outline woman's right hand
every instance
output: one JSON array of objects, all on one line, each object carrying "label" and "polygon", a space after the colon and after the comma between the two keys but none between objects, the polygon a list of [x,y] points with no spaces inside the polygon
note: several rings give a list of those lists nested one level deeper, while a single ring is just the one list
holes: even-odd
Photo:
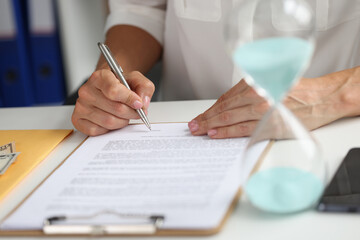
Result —
[{"label": "woman's right hand", "polygon": [[139,117],[135,109],[143,108],[146,113],[155,89],[154,84],[137,70],[124,75],[129,85],[132,90],[127,89],[115,76],[109,69],[102,69],[94,72],[89,79],[79,90],[79,95],[72,116],[72,122],[76,129],[88,135],[93,136],[100,135],[112,130],[118,129],[127,126],[130,119],[138,119]]}]

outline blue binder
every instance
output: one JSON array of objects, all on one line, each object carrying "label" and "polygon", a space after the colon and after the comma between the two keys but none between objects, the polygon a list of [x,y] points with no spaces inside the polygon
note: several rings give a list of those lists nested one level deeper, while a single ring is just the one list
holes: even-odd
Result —
[{"label": "blue binder", "polygon": [[0,83],[0,108],[4,106],[2,98],[2,86]]},{"label": "blue binder", "polygon": [[3,103],[2,96],[1,91],[2,93],[1,88],[1,84],[0,87],[0,108],[3,107]]},{"label": "blue binder", "polygon": [[34,101],[33,94],[33,87],[28,52],[28,48],[26,40],[26,29],[24,25],[24,12],[20,0],[2,0],[0,4],[1,25],[0,32],[0,72],[1,96],[4,106],[10,107],[19,106],[27,106],[32,105]]},{"label": "blue binder", "polygon": [[29,37],[32,68],[34,78],[35,96],[35,101],[40,104],[55,103],[62,103],[65,97],[65,85],[62,62],[59,37],[56,16],[55,4],[53,0],[29,0],[27,2]]}]

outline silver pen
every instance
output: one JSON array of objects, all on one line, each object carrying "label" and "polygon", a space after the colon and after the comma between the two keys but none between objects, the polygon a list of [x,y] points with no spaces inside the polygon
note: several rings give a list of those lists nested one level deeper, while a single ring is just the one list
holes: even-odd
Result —
[{"label": "silver pen", "polygon": [[[105,58],[108,64],[115,75],[129,90],[131,90],[123,74],[123,70],[122,69],[113,56],[108,46],[103,43],[98,42],[98,46],[100,50]],[[149,130],[151,130],[150,122],[149,121],[146,115],[143,110],[144,109],[136,109],[137,112],[142,120]]]}]

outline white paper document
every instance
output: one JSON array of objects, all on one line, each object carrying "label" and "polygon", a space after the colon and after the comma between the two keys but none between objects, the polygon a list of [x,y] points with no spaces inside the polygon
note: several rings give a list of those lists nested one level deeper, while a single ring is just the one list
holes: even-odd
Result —
[{"label": "white paper document", "polygon": [[259,145],[258,154],[244,164],[241,159],[248,139],[244,138],[213,140],[206,136],[191,136],[186,123],[170,123],[168,124],[152,124],[152,131],[148,131],[144,125],[134,125],[96,137],[90,137],[0,226],[3,230],[41,229],[44,218],[56,216],[81,216],[108,210],[124,214],[148,214],[163,215],[165,219],[162,228],[171,229],[212,229],[219,225],[227,211],[239,188],[244,175],[249,174],[268,142]]}]

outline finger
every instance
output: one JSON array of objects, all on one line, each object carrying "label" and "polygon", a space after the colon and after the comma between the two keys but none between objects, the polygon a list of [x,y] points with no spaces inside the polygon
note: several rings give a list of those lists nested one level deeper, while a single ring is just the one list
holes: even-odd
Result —
[{"label": "finger", "polygon": [[75,126],[77,129],[87,135],[92,136],[97,136],[109,132],[109,130],[102,127],[98,125],[93,123],[90,121],[86,119],[80,119],[76,122],[78,122],[78,125]]},{"label": "finger", "polygon": [[261,103],[250,105],[246,105],[242,107],[229,110],[220,113],[210,118],[203,118],[203,120],[196,120],[198,119],[193,120],[188,124],[191,131],[193,135],[203,135],[207,133],[211,129],[221,127],[229,126],[238,123],[250,121],[257,120],[261,119],[264,114],[265,114],[269,107],[267,102],[261,102]]},{"label": "finger", "polygon": [[251,88],[244,79],[241,79],[240,81],[231,88],[221,97],[220,96],[220,100],[222,97],[225,98],[231,97],[242,93],[243,92]]},{"label": "finger", "polygon": [[[206,111],[195,118],[198,121],[203,121],[207,119],[209,119],[233,109],[244,108],[248,106],[259,106],[264,107],[266,111],[269,107],[267,102],[261,97],[256,94],[254,90],[250,89],[249,90],[245,95],[242,95],[238,94],[230,98],[228,98],[222,101],[218,101],[214,106]],[[263,109],[256,109],[257,107],[253,110],[256,110],[255,113],[261,110],[262,113]],[[248,119],[251,120],[253,119]]]},{"label": "finger", "polygon": [[144,75],[137,71],[135,71],[126,75],[126,78],[132,90],[138,94],[141,98],[144,105],[144,109],[146,109],[149,107],[150,101],[153,95],[155,90],[155,86],[152,81],[151,81],[144,76]]},{"label": "finger", "polygon": [[[219,98],[208,110],[194,118],[195,120],[200,121],[205,120],[203,119],[209,118],[220,112],[227,110],[229,110],[235,106],[239,99],[244,94],[241,94],[250,88],[245,81],[243,79],[233,87]],[[245,104],[244,102],[243,105]]]},{"label": "finger", "polygon": [[108,130],[112,130],[122,128],[128,125],[129,121],[128,119],[119,118],[98,108],[90,106],[88,106],[80,101],[77,101],[75,108],[76,108],[76,117],[80,119],[85,119],[99,126]]},{"label": "finger", "polygon": [[120,102],[110,100],[110,99],[106,98],[102,92],[95,88],[88,87],[86,84],[79,89],[79,97],[78,101],[84,105],[92,106],[98,108],[119,118],[128,119],[138,119],[139,117],[135,110],[124,104]]},{"label": "finger", "polygon": [[124,85],[119,82],[119,81],[111,71],[104,69],[105,70],[100,70],[93,73],[92,77],[89,79],[93,85],[103,93],[105,97],[113,101],[120,102],[125,104],[132,108],[136,109],[140,109],[143,105],[142,100],[136,93],[130,90]]},{"label": "finger", "polygon": [[265,99],[257,94],[255,90],[247,85],[243,79],[241,82],[240,82],[217,100],[215,104],[206,111],[195,118],[198,121],[202,121],[206,119],[210,118],[222,112],[229,110],[247,105],[256,104],[267,101]]},{"label": "finger", "polygon": [[151,97],[153,94],[155,90],[155,86],[152,81],[147,78],[141,73],[138,71],[133,71],[133,72],[126,74],[126,79],[130,87],[140,96],[147,96]]},{"label": "finger", "polygon": [[234,137],[246,137],[251,135],[255,129],[258,122],[259,121],[247,121],[249,122],[244,122],[235,124],[230,126],[223,127],[212,129],[210,129],[207,133],[208,136],[213,139],[236,138]]},{"label": "finger", "polygon": [[83,119],[79,116],[81,115],[81,111],[85,111],[84,110],[81,105],[77,102],[75,106],[74,111],[71,118],[72,122],[76,129],[82,132],[87,135],[92,136],[103,134],[109,131],[109,130],[102,127],[98,125],[93,123],[90,121],[86,119]]}]

